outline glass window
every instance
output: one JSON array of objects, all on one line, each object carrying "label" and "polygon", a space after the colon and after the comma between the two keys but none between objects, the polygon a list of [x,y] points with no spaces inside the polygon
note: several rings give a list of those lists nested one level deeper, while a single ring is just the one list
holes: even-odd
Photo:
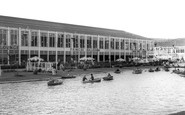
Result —
[{"label": "glass window", "polygon": [[93,48],[97,48],[97,42],[98,44],[97,40],[98,38],[97,37],[93,37]]},{"label": "glass window", "polygon": [[100,38],[99,44],[100,46],[99,45],[100,49],[103,49],[103,38]]},{"label": "glass window", "polygon": [[116,39],[116,49],[119,49],[119,39]]},{"label": "glass window", "polygon": [[92,48],[92,42],[91,44],[92,38],[91,36],[87,36],[87,48]]},{"label": "glass window", "polygon": [[114,49],[114,38],[111,38],[111,49]]},{"label": "glass window", "polygon": [[121,49],[124,49],[124,40],[121,40]]},{"label": "glass window", "polygon": [[105,49],[109,49],[109,39],[107,38],[105,38]]},{"label": "glass window", "polygon": [[129,40],[126,40],[125,43],[126,47],[125,45],[126,50],[129,50]]},{"label": "glass window", "polygon": [[140,43],[139,48],[139,50],[142,50],[142,43]]},{"label": "glass window", "polygon": [[78,48],[78,35],[73,35],[73,46],[74,48]]},{"label": "glass window", "polygon": [[80,36],[80,48],[84,48],[85,46],[85,37],[84,36]]},{"label": "glass window", "polygon": [[149,44],[147,42],[147,50],[149,50]]},{"label": "glass window", "polygon": [[28,35],[29,35],[28,31],[21,31],[21,45],[24,46],[28,46]]},{"label": "glass window", "polygon": [[47,33],[41,33],[41,47],[47,47],[48,46],[47,43],[48,43],[47,38]]},{"label": "glass window", "polygon": [[64,34],[58,34],[58,47],[64,47]]},{"label": "glass window", "polygon": [[55,34],[53,33],[49,33],[49,47],[55,47]]},{"label": "glass window", "polygon": [[70,43],[71,45],[70,41],[71,37],[70,34],[67,34],[66,37],[66,48],[70,48]]},{"label": "glass window", "polygon": [[31,46],[38,46],[38,32],[31,32]]},{"label": "glass window", "polygon": [[10,45],[18,45],[18,30],[10,30]]},{"label": "glass window", "polygon": [[7,45],[7,30],[3,29],[0,29],[0,44],[3,45]]}]

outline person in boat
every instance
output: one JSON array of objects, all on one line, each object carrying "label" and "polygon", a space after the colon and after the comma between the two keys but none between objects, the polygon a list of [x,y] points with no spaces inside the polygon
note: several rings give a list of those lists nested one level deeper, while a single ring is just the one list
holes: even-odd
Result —
[{"label": "person in boat", "polygon": [[87,80],[86,75],[85,75],[82,80],[84,81]]},{"label": "person in boat", "polygon": [[107,77],[111,77],[110,73],[108,73]]},{"label": "person in boat", "polygon": [[91,76],[91,80],[94,80],[94,77],[92,73]]},{"label": "person in boat", "polygon": [[117,69],[116,72],[117,70],[117,72],[121,70]]}]

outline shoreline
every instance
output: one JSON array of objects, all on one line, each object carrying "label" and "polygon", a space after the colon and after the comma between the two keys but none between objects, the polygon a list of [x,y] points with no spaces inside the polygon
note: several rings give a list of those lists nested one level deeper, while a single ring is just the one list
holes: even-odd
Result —
[{"label": "shoreline", "polygon": [[[23,76],[15,76],[16,72],[6,72],[8,73],[3,72],[2,75],[1,77],[0,75],[0,84],[15,83],[28,82],[43,81],[47,81],[52,78],[56,79],[60,79],[62,75],[65,76],[69,74],[70,75],[76,75],[78,77],[84,74],[89,75],[87,74],[94,73],[94,74],[101,73],[106,73],[115,71],[116,69],[120,69],[121,71],[128,70],[132,70],[138,67],[126,67],[120,68],[117,67],[113,68],[98,68],[88,69],[85,71],[82,69],[72,69],[72,71],[68,70],[62,71],[63,70],[58,70],[56,75],[52,75],[52,73],[44,73],[40,72],[36,75],[33,74],[33,72],[29,72],[19,71],[18,74]],[[144,69],[155,68],[158,66],[142,66],[138,68]],[[160,65],[159,67],[161,67]]]}]

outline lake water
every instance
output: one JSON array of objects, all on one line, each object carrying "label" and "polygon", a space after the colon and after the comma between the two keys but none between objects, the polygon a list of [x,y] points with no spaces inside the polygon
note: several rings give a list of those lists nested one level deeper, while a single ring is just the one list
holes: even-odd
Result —
[{"label": "lake water", "polygon": [[[63,85],[53,86],[47,86],[47,81],[29,82],[20,83],[4,84],[0,84],[0,114],[11,115],[47,115],[45,114],[52,115],[101,115],[105,114],[112,115],[137,115],[141,114],[148,115],[161,115],[173,113],[183,111],[185,107],[185,78],[178,75],[163,71],[151,73],[147,72],[143,72],[143,74],[132,74],[132,70],[128,70],[121,73],[122,74],[117,74],[111,73],[114,77],[114,81],[103,81],[103,80],[99,83],[91,83],[83,84],[81,81],[81,77],[64,81]],[[103,77],[107,74],[102,73],[100,74],[94,74],[95,78],[98,77]]]}]

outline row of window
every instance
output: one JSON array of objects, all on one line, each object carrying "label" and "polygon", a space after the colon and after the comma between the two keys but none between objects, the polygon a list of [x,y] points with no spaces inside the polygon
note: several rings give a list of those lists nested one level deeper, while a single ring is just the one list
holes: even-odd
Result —
[{"label": "row of window", "polygon": [[[76,48],[80,47],[81,48],[85,48],[85,36],[81,35],[74,35],[66,34],[66,36],[63,35],[65,34],[58,34],[56,38],[56,34],[54,33],[40,32],[40,46],[43,47],[54,47],[57,45],[57,47],[61,47],[61,48],[65,46],[66,48],[70,48],[72,43],[73,43],[73,47]],[[107,38],[100,37],[99,42],[99,48],[102,49],[117,49],[115,50],[123,49],[127,50],[131,49],[132,50],[141,49],[145,49],[149,50],[150,47],[153,45],[149,46],[149,43],[143,42],[145,43],[141,43],[133,42],[129,43],[129,40],[125,40],[121,39],[121,40],[113,38],[111,38],[110,41],[109,40],[108,36]],[[98,48],[98,37],[87,36],[87,48]],[[18,30],[10,30],[10,45],[18,45],[18,42],[19,34]],[[36,31],[31,31],[31,40],[30,45],[34,47],[38,47],[39,45],[39,33]],[[21,46],[28,46],[29,38],[29,31],[21,31]],[[7,37],[8,31],[4,29],[0,29],[0,45],[7,45]],[[64,44],[64,38],[66,38],[66,44]],[[56,45],[56,39],[59,40],[58,41]]]}]

